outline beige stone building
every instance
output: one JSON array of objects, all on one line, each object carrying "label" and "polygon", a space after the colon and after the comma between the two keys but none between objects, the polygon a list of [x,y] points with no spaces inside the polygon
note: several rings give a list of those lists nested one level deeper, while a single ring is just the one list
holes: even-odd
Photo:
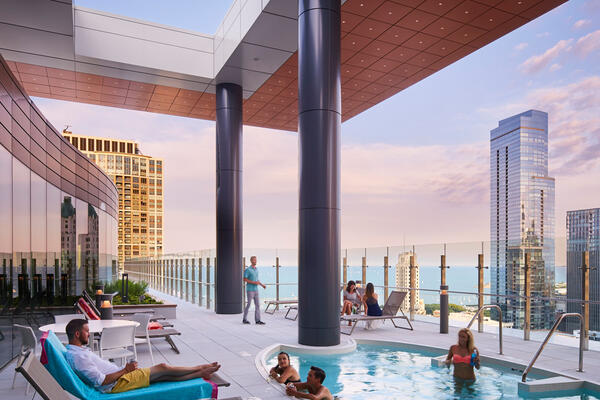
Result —
[{"label": "beige stone building", "polygon": [[64,130],[63,135],[72,145],[78,149],[112,178],[119,192],[118,227],[118,259],[120,272],[122,271],[125,260],[134,257],[155,257],[162,254],[163,244],[163,160],[142,154],[137,143],[133,141],[97,137],[77,134]]}]

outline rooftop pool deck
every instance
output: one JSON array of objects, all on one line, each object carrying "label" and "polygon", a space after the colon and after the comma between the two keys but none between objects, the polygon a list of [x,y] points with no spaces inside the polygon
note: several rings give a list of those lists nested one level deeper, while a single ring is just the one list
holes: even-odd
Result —
[{"label": "rooftop pool deck", "polygon": [[[265,326],[241,324],[241,315],[217,315],[212,310],[151,290],[153,295],[177,304],[177,318],[173,324],[183,335],[172,337],[182,353],[176,354],[166,341],[158,339],[152,341],[155,363],[165,362],[174,365],[194,365],[207,362],[218,361],[222,364],[220,375],[231,383],[230,387],[219,389],[219,398],[240,396],[244,399],[289,399],[280,388],[266,381],[257,368],[257,357],[266,348],[278,344],[297,344],[297,321],[284,319],[285,308],[272,315],[261,313]],[[398,342],[411,345],[447,348],[456,342],[458,327],[450,326],[448,334],[439,334],[439,324],[426,321],[413,321],[414,331],[398,329],[387,323],[381,328],[368,331],[359,326],[351,337],[342,334],[342,344],[348,344],[354,339]],[[556,340],[561,344],[549,343],[536,363],[535,367],[600,385],[600,350],[584,351],[584,373],[577,372],[578,362],[578,349],[572,346],[575,340]],[[498,355],[498,336],[494,333],[477,333],[475,328],[475,342],[482,355],[513,363],[527,365],[541,344],[538,338],[545,335],[531,335],[534,340],[528,341],[505,332],[504,337],[504,355]],[[25,396],[25,379],[19,375],[14,390],[11,390],[14,368],[14,362],[0,371],[0,390],[3,400],[31,399],[32,394]],[[150,356],[146,345],[138,345],[138,361],[140,366],[146,367],[151,365]],[[596,349],[596,343],[590,343],[590,349]]]}]

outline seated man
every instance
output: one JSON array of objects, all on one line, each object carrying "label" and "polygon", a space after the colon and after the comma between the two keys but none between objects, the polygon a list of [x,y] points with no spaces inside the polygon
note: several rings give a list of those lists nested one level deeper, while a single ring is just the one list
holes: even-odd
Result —
[{"label": "seated man", "polygon": [[193,367],[174,367],[163,363],[147,368],[137,368],[137,362],[127,363],[123,369],[113,363],[103,359],[84,346],[88,344],[89,330],[87,321],[82,319],[74,319],[67,324],[66,331],[69,341],[67,348],[66,360],[71,367],[83,381],[104,393],[118,393],[149,386],[150,383],[165,381],[183,381],[198,378],[209,379],[212,373],[216,372],[221,367],[217,362]]},{"label": "seated man", "polygon": [[[326,376],[325,372],[320,368],[311,365],[307,378],[307,381],[303,383],[289,383],[286,388],[286,395],[293,396],[299,398],[303,398],[317,400],[333,400],[333,397],[328,389],[324,386],[322,384]],[[301,391],[307,391],[307,394]]]}]

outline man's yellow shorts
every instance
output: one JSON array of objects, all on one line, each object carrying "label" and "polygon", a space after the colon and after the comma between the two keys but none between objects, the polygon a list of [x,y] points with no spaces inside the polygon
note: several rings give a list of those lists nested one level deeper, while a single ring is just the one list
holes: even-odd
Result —
[{"label": "man's yellow shorts", "polygon": [[145,387],[149,386],[150,382],[150,368],[140,368],[123,375],[117,381],[115,385],[111,391],[111,393],[117,393],[124,392]]}]

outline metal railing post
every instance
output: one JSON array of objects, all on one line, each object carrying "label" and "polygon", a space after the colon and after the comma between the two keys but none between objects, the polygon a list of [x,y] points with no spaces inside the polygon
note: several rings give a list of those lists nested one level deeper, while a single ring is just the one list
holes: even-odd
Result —
[{"label": "metal railing post", "polygon": [[[246,305],[246,285],[242,278],[242,303],[244,309]],[[246,257],[243,257],[242,260],[242,277],[243,277],[245,272],[246,266]]]},{"label": "metal railing post", "polygon": [[[478,309],[482,308],[484,304],[484,295],[483,297],[484,289],[484,254],[478,254],[478,267],[477,265],[478,273]],[[481,333],[484,331],[484,315],[480,314],[478,318],[478,332]]]},{"label": "metal railing post", "polygon": [[206,306],[209,310],[210,308],[210,259],[208,256],[207,260],[206,273]]},{"label": "metal railing post", "polygon": [[198,305],[202,307],[203,297],[203,281],[202,276],[203,278],[202,271],[202,259],[203,258],[199,257],[198,262]]},{"label": "metal railing post", "polygon": [[530,340],[530,328],[531,306],[531,290],[530,267],[531,253],[525,253],[525,261],[524,265],[525,273],[524,281],[525,291],[525,303],[523,331],[524,331],[524,340],[526,341]]},{"label": "metal railing post", "polygon": [[409,298],[409,308],[410,320],[414,321],[415,312],[416,294],[416,271],[414,249],[412,253],[409,258],[409,289],[410,287],[409,293],[410,297]]},{"label": "metal railing post", "polygon": [[178,274],[179,280],[179,285],[180,289],[179,294],[180,299],[184,299],[184,273],[183,275],[184,267],[184,260],[183,258],[179,260],[179,270]]},{"label": "metal railing post", "polygon": [[343,258],[343,276],[342,289],[343,289],[348,281],[347,274],[348,265],[347,262],[348,261],[347,256],[347,248],[345,251],[345,255]]},{"label": "metal railing post", "polygon": [[367,253],[367,249],[365,247],[365,254],[362,258],[362,286],[365,287],[366,287],[367,283],[367,277],[366,279],[367,271],[367,256],[366,258]]},{"label": "metal railing post", "polygon": [[175,281],[174,280],[174,261],[172,258],[170,261],[170,272],[169,270],[170,276],[170,285],[169,291],[170,289],[170,295],[173,296],[174,290]]},{"label": "metal railing post", "polygon": [[[276,299],[278,303],[280,299],[279,281],[280,279],[280,269],[279,258],[280,257],[276,256],[276,261],[275,265],[276,271]],[[277,310],[279,306],[279,304],[277,304],[276,309]]]},{"label": "metal railing post", "polygon": [[185,298],[186,302],[189,301],[189,260],[187,257],[185,260]]},{"label": "metal railing post", "polygon": [[483,305],[479,308],[477,312],[472,318],[466,328],[469,329],[472,325],[475,319],[477,319],[485,309],[494,308],[498,309],[499,315],[499,354],[502,355],[503,353],[503,336],[502,327],[502,310],[500,306],[495,304],[490,305]]},{"label": "metal railing post", "polygon": [[589,303],[590,297],[590,284],[589,273],[590,269],[589,264],[589,251],[584,251],[582,254],[582,265],[581,269],[582,273],[582,319],[583,317],[581,332],[580,330],[580,335],[583,339],[583,349],[588,351],[589,347],[589,325],[590,307]]},{"label": "metal railing post", "polygon": [[191,281],[191,297],[192,299],[191,301],[194,305],[196,302],[195,296],[196,280],[196,275],[195,258],[192,258],[191,263],[192,278]]},{"label": "metal railing post", "polygon": [[440,267],[441,271],[440,299],[440,333],[448,333],[448,319],[449,315],[448,292],[448,287],[446,284],[446,246],[444,243],[444,253],[441,257],[441,263]]},{"label": "metal railing post", "polygon": [[384,257],[384,302],[387,302],[389,293],[388,294],[389,282],[389,247],[387,247],[386,257],[385,255]]}]

